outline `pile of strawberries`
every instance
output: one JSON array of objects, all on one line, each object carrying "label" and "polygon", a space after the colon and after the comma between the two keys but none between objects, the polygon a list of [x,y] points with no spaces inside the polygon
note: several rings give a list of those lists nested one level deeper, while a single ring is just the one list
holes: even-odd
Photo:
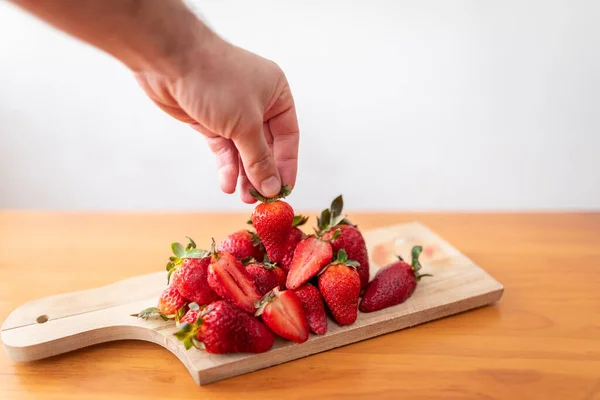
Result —
[{"label": "pile of strawberries", "polygon": [[317,219],[317,227],[314,234],[306,235],[297,227],[307,222],[307,218],[295,215],[291,206],[281,199],[289,195],[289,189],[285,185],[278,197],[266,198],[253,190],[252,195],[261,202],[254,209],[251,220],[255,232],[244,229],[233,233],[216,246],[214,240],[210,251],[198,249],[192,238],[186,247],[179,243],[172,243],[173,254],[167,263],[168,285],[155,306],[133,315],[146,319],[157,316],[165,320],[174,319],[179,327],[175,335],[189,349],[193,347],[202,348],[211,353],[228,353],[235,352],[258,353],[268,351],[274,343],[275,335],[299,343],[307,341],[311,332],[320,336],[327,332],[327,312],[339,326],[354,324],[359,312],[371,312],[402,303],[413,293],[420,278],[418,257],[421,251],[420,245],[413,248],[412,266],[401,260],[381,269],[369,283],[369,259],[363,235],[342,213],[344,201],[340,195]]}]

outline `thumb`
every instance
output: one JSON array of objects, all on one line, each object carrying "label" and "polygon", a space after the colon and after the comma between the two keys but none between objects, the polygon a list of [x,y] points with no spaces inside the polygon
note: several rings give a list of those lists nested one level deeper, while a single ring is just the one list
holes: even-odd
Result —
[{"label": "thumb", "polygon": [[282,185],[273,156],[268,145],[263,132],[263,126],[261,122],[257,124],[252,124],[249,130],[232,135],[232,139],[238,151],[245,171],[249,181],[264,197],[273,197],[279,193]]}]

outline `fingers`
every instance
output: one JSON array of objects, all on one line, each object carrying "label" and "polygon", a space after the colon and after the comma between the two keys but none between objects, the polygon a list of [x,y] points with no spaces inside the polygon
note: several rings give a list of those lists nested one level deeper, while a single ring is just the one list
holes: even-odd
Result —
[{"label": "fingers", "polygon": [[269,125],[271,133],[273,137],[273,153],[276,165],[281,177],[283,184],[289,185],[293,188],[296,182],[298,159],[299,137],[299,130],[295,108],[293,105],[269,120]]},{"label": "fingers", "polygon": [[233,132],[232,139],[238,150],[244,169],[249,181],[263,196],[272,197],[278,194],[281,188],[281,180],[275,162],[263,133],[262,120],[257,123],[251,124],[248,130]]},{"label": "fingers", "polygon": [[239,159],[239,179],[240,195],[241,199],[244,203],[251,204],[255,203],[257,200],[249,193],[250,189],[254,189],[247,176],[241,159]]},{"label": "fingers", "polygon": [[232,141],[218,136],[206,138],[209,147],[216,157],[217,171],[221,190],[228,194],[234,193],[236,188],[239,171],[238,153]]}]

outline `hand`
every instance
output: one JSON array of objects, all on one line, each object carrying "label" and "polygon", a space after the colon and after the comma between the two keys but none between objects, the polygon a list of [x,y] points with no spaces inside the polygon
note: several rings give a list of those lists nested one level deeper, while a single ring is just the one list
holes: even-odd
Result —
[{"label": "hand", "polygon": [[221,191],[233,194],[239,181],[242,201],[250,204],[256,201],[249,193],[249,189],[255,188],[265,197],[272,197],[280,191],[282,183],[293,187],[296,181],[299,135],[299,130],[293,98],[286,78],[282,70],[273,62],[234,46],[213,35],[181,56],[177,55],[170,59],[176,64],[168,74],[151,71],[139,71],[135,73],[136,78],[149,97],[164,111],[173,117],[187,123],[205,136],[210,149],[215,154]]}]

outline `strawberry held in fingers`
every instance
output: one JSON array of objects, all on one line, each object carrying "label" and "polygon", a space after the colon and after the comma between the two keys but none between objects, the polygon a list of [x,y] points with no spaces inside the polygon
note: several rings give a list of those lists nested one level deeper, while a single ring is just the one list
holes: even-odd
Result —
[{"label": "strawberry held in fingers", "polygon": [[309,236],[298,243],[294,251],[287,278],[286,285],[288,289],[297,289],[313,277],[327,265],[332,261],[333,253],[330,243],[314,236]]},{"label": "strawberry held in fingers", "polygon": [[294,291],[302,303],[305,314],[311,331],[316,334],[321,335],[325,334],[327,331],[327,318],[322,297],[318,289],[314,286],[308,283],[303,285]]},{"label": "strawberry held in fingers", "polygon": [[[361,288],[365,288],[369,281],[369,259],[365,241],[363,236],[356,226],[351,223],[343,214],[343,201],[342,194],[332,201],[330,208],[323,211],[318,219],[318,225],[319,231],[323,238],[331,240],[333,252],[336,253],[341,249],[345,250],[349,259],[356,260],[359,264],[357,268],[361,282]],[[339,229],[339,233],[336,239],[333,237]]]},{"label": "strawberry held in fingers", "polygon": [[229,253],[219,252],[214,249],[214,241],[213,243],[213,250],[211,253],[211,260],[208,271],[208,282],[211,288],[222,298],[231,302],[241,309],[249,313],[254,313],[255,309],[254,304],[262,298],[255,286],[253,278],[246,270],[242,263]]},{"label": "strawberry held in fingers", "polygon": [[357,262],[353,260],[349,260],[345,251],[342,248],[338,253],[336,261],[332,262],[319,274],[318,281],[318,285],[321,293],[335,321],[340,325],[349,325],[354,323],[357,318],[357,310],[359,297],[361,288],[359,275],[356,270]]},{"label": "strawberry held in fingers", "polygon": [[399,261],[389,265],[378,271],[374,278],[369,284],[364,294],[359,308],[361,312],[372,312],[402,303],[411,296],[416,288],[417,284],[422,277],[433,276],[429,274],[420,274],[421,265],[418,258],[422,250],[422,246],[414,246],[411,253],[413,262],[409,265],[399,257]]},{"label": "strawberry held in fingers", "polygon": [[265,295],[261,301],[256,315],[261,317],[265,324],[276,334],[284,338],[298,343],[302,343],[309,339],[309,325],[300,300],[292,290],[281,291],[276,288]]},{"label": "strawberry held in fingers", "polygon": [[249,260],[246,264],[246,269],[247,271],[253,279],[256,287],[261,296],[265,294],[274,288],[277,287],[282,290],[285,288],[286,278],[286,272],[274,263],[266,262],[257,262],[254,260]]},{"label": "strawberry held in fingers", "polygon": [[290,194],[291,190],[289,186],[284,185],[279,195],[272,198],[267,198],[252,189],[251,192],[252,196],[261,202],[255,208],[252,214],[251,221],[266,250],[268,256],[271,261],[278,263],[286,270],[287,270],[296,245],[302,238],[303,234],[296,226],[306,221],[306,219],[300,216],[295,217],[292,207],[286,202],[280,199],[284,198]]},{"label": "strawberry held in fingers", "polygon": [[263,244],[257,234],[248,230],[243,229],[235,232],[226,237],[218,246],[217,249],[221,252],[228,252],[238,259],[253,258],[259,261],[263,260],[265,252]]},{"label": "strawberry held in fingers", "polygon": [[174,334],[182,342],[187,350],[192,347],[203,348],[209,353],[217,354],[230,353],[260,353],[268,351],[274,343],[274,334],[257,318],[247,314],[228,302],[220,300],[209,305],[200,312],[197,304],[190,304],[190,310],[180,319],[179,331]]}]

